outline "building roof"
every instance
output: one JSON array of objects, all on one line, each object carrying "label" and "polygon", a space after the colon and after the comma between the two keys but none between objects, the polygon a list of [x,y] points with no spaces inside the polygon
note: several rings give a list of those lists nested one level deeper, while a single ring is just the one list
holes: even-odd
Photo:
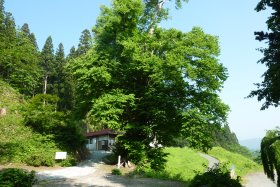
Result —
[{"label": "building roof", "polygon": [[119,134],[115,132],[111,129],[103,129],[103,130],[92,132],[90,132],[86,133],[86,137],[95,137],[105,135],[115,135]]}]

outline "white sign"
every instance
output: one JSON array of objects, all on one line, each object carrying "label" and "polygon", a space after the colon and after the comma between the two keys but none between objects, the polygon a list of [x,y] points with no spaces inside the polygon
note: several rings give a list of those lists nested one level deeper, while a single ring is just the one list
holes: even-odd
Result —
[{"label": "white sign", "polygon": [[56,152],[55,157],[55,159],[66,159],[67,153],[68,152]]}]

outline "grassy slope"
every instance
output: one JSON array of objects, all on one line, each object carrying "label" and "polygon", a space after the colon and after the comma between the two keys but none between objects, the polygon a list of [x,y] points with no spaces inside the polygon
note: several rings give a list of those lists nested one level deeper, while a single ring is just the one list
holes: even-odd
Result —
[{"label": "grassy slope", "polygon": [[165,151],[170,154],[167,158],[168,161],[166,166],[166,170],[170,175],[175,177],[176,179],[176,176],[180,176],[183,181],[188,181],[192,179],[195,175],[197,171],[201,172],[205,171],[205,167],[202,165],[206,164],[207,166],[208,162],[205,158],[203,158],[195,151],[191,149],[187,148],[166,148]]},{"label": "grassy slope", "polygon": [[244,176],[249,173],[255,171],[260,171],[262,167],[258,164],[251,160],[239,154],[233,153],[226,150],[220,147],[215,147],[207,153],[210,155],[218,159],[222,163],[229,163],[229,166],[234,165],[236,175],[240,176]]},{"label": "grassy slope", "polygon": [[20,94],[6,83],[0,80],[0,108],[7,108],[7,115],[0,117],[0,164],[11,163],[23,163],[30,158],[33,154],[43,154],[47,155],[47,153],[53,154],[57,149],[53,142],[48,140],[44,137],[40,135],[35,133],[28,127],[24,126],[23,122],[23,118],[20,111],[25,102],[22,99]]},{"label": "grassy slope", "polygon": [[[195,175],[196,175],[197,171],[203,172],[207,169],[202,165],[208,165],[208,161],[200,156],[198,152],[194,150],[187,148],[165,148],[165,152],[169,154],[167,158],[167,162],[165,172],[147,172],[146,175],[148,177],[166,179],[177,180],[187,182],[187,183],[191,181]],[[235,171],[238,176],[243,176],[250,172],[255,171],[261,170],[261,166],[249,159],[239,154],[233,153],[219,147],[214,147],[208,154],[218,159],[223,163],[229,163],[229,166],[234,165],[235,167]]]},{"label": "grassy slope", "polygon": [[195,175],[197,171],[201,172],[205,171],[205,167],[202,165],[206,164],[207,166],[208,161],[200,156],[197,152],[191,149],[187,148],[165,148],[164,152],[168,153],[166,166],[164,172],[160,172],[146,171],[145,174],[146,177],[165,179],[178,180],[178,181],[189,182]]}]

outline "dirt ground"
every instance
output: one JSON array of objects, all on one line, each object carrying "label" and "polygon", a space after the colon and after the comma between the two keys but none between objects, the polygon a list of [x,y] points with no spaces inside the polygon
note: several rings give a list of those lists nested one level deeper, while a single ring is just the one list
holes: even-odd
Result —
[{"label": "dirt ground", "polygon": [[[72,170],[73,173],[78,168],[80,173],[76,173],[77,176],[72,175],[71,177],[65,177],[55,176],[49,177],[49,174],[45,175],[46,171],[37,173],[40,179],[39,184],[35,185],[37,187],[65,187],[69,186],[70,187],[74,186],[85,187],[93,186],[100,187],[124,187],[133,186],[146,187],[150,186],[161,187],[170,187],[168,186],[177,187],[182,187],[187,185],[182,183],[174,181],[160,180],[156,179],[142,178],[136,176],[132,177],[124,176],[116,176],[111,174],[111,170],[117,166],[111,166],[99,163],[100,164],[95,164],[88,173],[88,167],[77,167]],[[50,170],[46,172],[54,173],[57,171],[62,170],[60,169],[56,170]],[[128,173],[130,169],[126,169],[121,171],[124,173]],[[83,169],[86,171],[83,173]]]}]

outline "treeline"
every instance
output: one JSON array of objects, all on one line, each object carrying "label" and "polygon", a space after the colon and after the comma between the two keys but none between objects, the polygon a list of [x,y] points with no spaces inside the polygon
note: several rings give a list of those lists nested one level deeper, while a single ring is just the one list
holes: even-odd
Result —
[{"label": "treeline", "polygon": [[[17,140],[23,141],[20,134],[16,135],[15,140],[12,140],[7,136],[8,132],[2,131],[1,135],[3,139],[0,145],[1,158],[8,157],[5,153],[12,155],[18,154],[23,151],[26,155],[13,161],[19,162],[28,162],[32,165],[52,165],[53,161],[54,155],[50,156],[47,153],[60,150],[67,151],[70,159],[79,160],[86,157],[84,130],[76,123],[72,114],[75,99],[74,94],[73,79],[68,67],[72,60],[84,54],[92,45],[92,41],[91,32],[86,29],[82,32],[77,49],[73,46],[68,55],[65,55],[63,43],[60,43],[55,50],[51,35],[47,39],[41,51],[37,44],[35,34],[31,32],[27,23],[23,24],[21,27],[17,27],[14,19],[11,13],[5,11],[4,4],[4,0],[0,0],[0,81],[4,81],[14,88],[20,95],[20,100],[17,96],[14,100],[7,101],[10,94],[13,95],[15,91],[4,91],[10,90],[6,84],[1,83],[0,88],[2,90],[0,100],[0,108],[7,110],[7,116],[1,117],[1,130],[5,129],[8,125],[14,125],[14,132],[21,133],[15,129],[23,128],[22,132],[29,134],[31,133],[21,125],[31,128],[34,133],[26,142],[18,146],[18,150],[10,147],[12,141],[17,145]],[[29,152],[28,150],[38,149],[42,151],[42,153]],[[5,160],[10,162],[14,160],[0,159],[0,162]],[[18,100],[22,101],[20,105],[11,103],[18,103]],[[37,143],[35,143],[34,137],[37,137]],[[46,144],[40,147],[40,143]],[[16,110],[12,107],[17,106]],[[44,150],[47,154],[43,154]]]}]

